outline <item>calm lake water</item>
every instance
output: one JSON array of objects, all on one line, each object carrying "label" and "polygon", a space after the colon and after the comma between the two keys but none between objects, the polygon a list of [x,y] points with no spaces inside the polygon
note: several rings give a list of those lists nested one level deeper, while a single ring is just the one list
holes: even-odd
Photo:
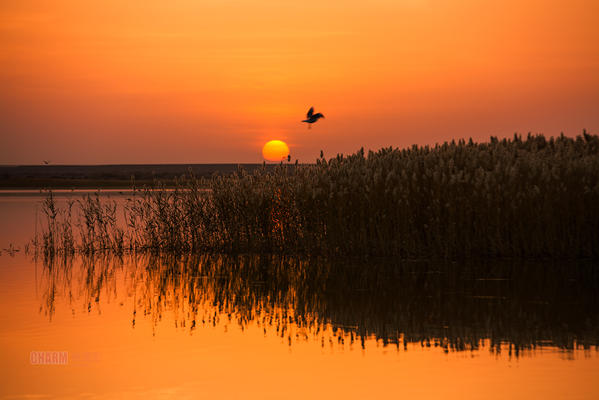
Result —
[{"label": "calm lake water", "polygon": [[[5,398],[260,398],[411,398],[500,399],[599,399],[599,269],[588,263],[555,263],[489,262],[455,263],[331,260],[261,255],[232,257],[208,255],[114,257],[106,256],[47,259],[24,254],[24,244],[35,234],[40,197],[31,193],[0,195],[0,249],[5,249],[0,257],[0,397]],[[58,196],[62,200],[74,194],[64,193]]]}]

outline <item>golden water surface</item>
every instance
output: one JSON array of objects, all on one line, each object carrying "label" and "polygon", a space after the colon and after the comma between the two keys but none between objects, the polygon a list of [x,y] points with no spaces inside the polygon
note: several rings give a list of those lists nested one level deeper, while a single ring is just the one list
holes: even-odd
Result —
[{"label": "golden water surface", "polygon": [[[400,263],[383,259],[365,263],[288,257],[199,255],[114,257],[103,255],[46,259],[25,253],[23,244],[35,230],[36,197],[0,197],[1,243],[0,270],[0,398],[372,398],[385,397],[408,398],[504,399],[508,398],[591,399],[599,396],[597,338],[597,278],[592,267],[577,264],[549,275],[547,264],[464,264]],[[69,360],[50,365],[34,365],[35,357],[45,352],[67,353]]]}]

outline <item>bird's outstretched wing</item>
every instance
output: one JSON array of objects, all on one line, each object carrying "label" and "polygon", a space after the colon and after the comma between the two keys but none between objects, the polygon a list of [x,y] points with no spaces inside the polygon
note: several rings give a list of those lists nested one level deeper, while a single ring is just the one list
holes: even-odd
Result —
[{"label": "bird's outstretched wing", "polygon": [[312,118],[316,119],[323,118],[324,118],[324,115],[322,113],[319,113],[312,115]]},{"label": "bird's outstretched wing", "polygon": [[314,110],[314,109],[312,106],[307,113],[307,117],[308,119],[312,117]]}]

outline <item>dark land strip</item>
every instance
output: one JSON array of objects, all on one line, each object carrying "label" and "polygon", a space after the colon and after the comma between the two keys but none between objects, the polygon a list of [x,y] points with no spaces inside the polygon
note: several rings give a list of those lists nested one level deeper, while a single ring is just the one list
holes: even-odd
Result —
[{"label": "dark land strip", "polygon": [[[236,171],[240,167],[250,172],[264,164],[230,164],[134,164],[112,165],[34,165],[0,166],[0,190],[39,189],[96,189],[100,188],[113,189],[131,188],[134,182],[137,187],[153,185],[157,180],[168,187],[174,186],[176,179],[191,173],[197,177],[208,178],[215,174],[227,175]],[[266,164],[267,169],[274,168],[275,164]]]}]

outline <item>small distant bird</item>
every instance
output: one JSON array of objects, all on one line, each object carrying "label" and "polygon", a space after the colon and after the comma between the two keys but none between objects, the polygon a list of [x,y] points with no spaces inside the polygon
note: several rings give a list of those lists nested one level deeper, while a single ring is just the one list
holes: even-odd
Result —
[{"label": "small distant bird", "polygon": [[306,113],[307,119],[306,119],[301,122],[305,122],[309,124],[307,128],[311,128],[311,124],[315,123],[317,121],[321,118],[325,118],[323,114],[319,113],[314,114],[314,107],[311,107],[307,113],[307,115]]},{"label": "small distant bird", "polygon": [[43,162],[45,165],[49,165],[50,161],[46,160],[43,160]]}]

